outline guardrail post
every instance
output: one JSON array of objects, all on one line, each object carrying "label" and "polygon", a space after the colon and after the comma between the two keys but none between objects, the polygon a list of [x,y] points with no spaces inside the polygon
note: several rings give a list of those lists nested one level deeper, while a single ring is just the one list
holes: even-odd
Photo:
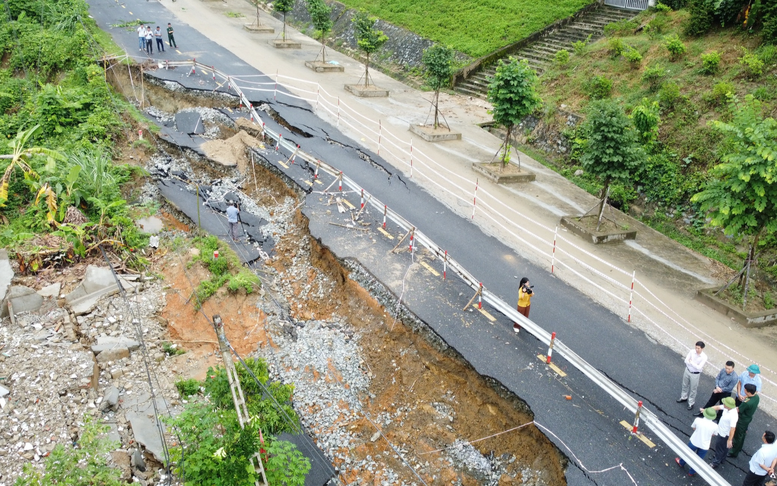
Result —
[{"label": "guardrail post", "polygon": [[631,285],[629,301],[628,315],[627,322],[631,322],[631,313],[632,309],[633,293],[634,289],[635,273],[637,271],[633,270]]},{"label": "guardrail post", "polygon": [[476,186],[474,191],[473,200],[473,210],[472,214],[471,219],[474,219],[475,212],[476,206],[476,197],[479,183],[479,179],[476,179]]},{"label": "guardrail post", "polygon": [[639,423],[639,419],[643,403],[642,401],[639,401],[638,404],[633,424],[632,433],[633,434],[637,434]]},{"label": "guardrail post", "polygon": [[447,261],[448,257],[447,254],[447,250],[445,250],[444,253],[444,260],[443,275],[443,279],[446,280],[447,276]]},{"label": "guardrail post", "polygon": [[546,363],[549,364],[551,363],[551,358],[556,336],[556,332],[552,332],[548,351],[546,359]]},{"label": "guardrail post", "polygon": [[556,249],[556,243],[558,231],[558,225],[556,225],[554,235],[552,252],[551,269],[551,273],[554,273],[555,253]]}]

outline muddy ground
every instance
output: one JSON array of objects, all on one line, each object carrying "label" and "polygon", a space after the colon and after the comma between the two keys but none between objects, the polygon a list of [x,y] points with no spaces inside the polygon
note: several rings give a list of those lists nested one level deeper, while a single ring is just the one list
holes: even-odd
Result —
[{"label": "muddy ground", "polygon": [[[240,354],[262,356],[273,362],[271,355],[281,353],[280,346],[294,346],[294,340],[285,339],[283,318],[301,328],[334,322],[358,343],[362,371],[369,379],[369,386],[359,394],[359,411],[340,401],[341,419],[327,426],[347,430],[352,439],[347,448],[326,450],[345,484],[380,484],[390,478],[397,483],[419,483],[417,473],[429,484],[564,484],[565,457],[532,425],[473,444],[486,461],[479,465],[444,450],[457,442],[476,440],[531,422],[532,414],[521,400],[478,374],[453,351],[444,350],[424,333],[395,320],[365,289],[349,277],[349,270],[333,255],[308,235],[306,219],[299,213],[296,193],[258,163],[243,180],[243,191],[269,214],[273,227],[287,228],[286,233],[273,235],[277,242],[273,257],[257,270],[263,280],[263,296],[230,294],[223,289],[203,305],[206,314],[219,313],[227,325],[228,336]],[[166,305],[160,316],[166,322],[170,340],[188,350],[188,369],[183,375],[201,378],[214,361],[215,338],[211,325],[192,307],[191,289],[208,274],[204,268],[189,265],[190,254],[178,240],[177,245],[151,269],[162,274],[166,283]],[[297,390],[322,386],[325,382],[344,381],[331,356],[325,370],[307,366],[295,383]],[[199,106],[200,98],[154,87],[150,97],[156,109],[172,111]],[[166,144],[162,147],[176,157],[189,160],[194,176],[211,177],[223,172],[221,166],[212,171],[211,162],[180,152]],[[390,415],[394,419],[382,427],[383,437],[377,438],[374,417]],[[303,420],[320,405],[304,408],[294,403]],[[376,470],[360,469],[369,460],[381,465]],[[231,137],[235,132],[226,127],[221,138]],[[214,107],[213,100],[205,99],[201,106]],[[316,439],[317,424],[308,424]],[[402,451],[403,464],[392,445]],[[320,349],[323,354],[332,353],[331,349]],[[237,164],[245,168],[247,159]]]}]

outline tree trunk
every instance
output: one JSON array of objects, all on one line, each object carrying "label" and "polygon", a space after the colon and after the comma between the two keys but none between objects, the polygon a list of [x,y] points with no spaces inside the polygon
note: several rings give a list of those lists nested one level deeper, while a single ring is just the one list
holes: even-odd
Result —
[{"label": "tree trunk", "polygon": [[369,66],[370,54],[366,53],[365,74],[365,86],[369,86]]},{"label": "tree trunk", "polygon": [[506,136],[504,142],[504,149],[502,157],[502,166],[503,170],[507,165],[507,161],[509,148],[510,145],[509,142],[513,126],[509,125],[507,128]]},{"label": "tree trunk", "polygon": [[599,231],[601,223],[603,217],[603,213],[605,208],[607,199],[609,194],[610,185],[610,181],[608,180],[605,182],[604,195],[600,203],[599,213],[596,231]]},{"label": "tree trunk", "polygon": [[258,27],[260,24],[260,10],[258,2],[257,1],[256,8],[256,16],[255,25]]},{"label": "tree trunk", "polygon": [[283,22],[282,37],[282,41],[285,42],[286,40],[286,12],[284,12],[283,15]]},{"label": "tree trunk", "polygon": [[761,230],[756,234],[752,242],[749,250],[747,259],[746,264],[746,272],[743,273],[745,277],[743,291],[743,312],[746,306],[748,295],[750,280],[750,272],[751,266],[755,259],[755,252],[761,232]]},{"label": "tree trunk", "polygon": [[439,89],[438,88],[435,92],[434,105],[434,128],[437,129],[439,125],[438,116],[439,93]]},{"label": "tree trunk", "polygon": [[322,63],[326,63],[325,56],[325,50],[326,46],[325,41],[326,40],[325,35],[322,30],[321,44],[322,42]]}]

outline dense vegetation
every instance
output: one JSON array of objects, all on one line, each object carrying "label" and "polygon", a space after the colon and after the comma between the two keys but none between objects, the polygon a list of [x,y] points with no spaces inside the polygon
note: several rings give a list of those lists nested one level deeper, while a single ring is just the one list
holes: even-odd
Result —
[{"label": "dense vegetation", "polygon": [[408,29],[424,37],[448,46],[476,58],[518,41],[554,22],[570,15],[593,1],[589,0],[558,0],[550,2],[538,2],[530,0],[490,0],[478,1],[430,0],[421,2],[410,0],[343,0],[344,4],[351,8],[362,9],[383,20]]},{"label": "dense vegetation", "polygon": [[113,92],[96,60],[104,55],[105,37],[89,17],[84,0],[35,1],[9,0],[0,25],[0,127],[0,154],[13,157],[0,160],[0,171],[4,173],[0,189],[0,216],[4,224],[0,230],[0,246],[12,247],[24,270],[35,271],[45,264],[45,253],[65,253],[69,261],[97,250],[97,245],[102,243],[135,265],[141,264],[133,250],[145,244],[146,238],[138,232],[130,216],[131,210],[122,198],[122,185],[141,172],[139,168],[111,163],[118,154],[116,146],[131,129],[133,108]]},{"label": "dense vegetation", "polygon": [[[590,192],[598,195],[602,186],[589,172],[580,177],[572,175],[584,165],[581,159],[588,135],[582,127],[570,131],[565,125],[566,115],[558,116],[558,109],[585,114],[596,99],[611,99],[629,113],[644,150],[643,161],[628,180],[614,185],[610,195],[614,202],[652,226],[692,248],[737,270],[741,269],[751,241],[743,231],[727,226],[727,236],[709,226],[708,210],[717,207],[717,203],[705,205],[693,197],[712,181],[716,165],[735,156],[736,145],[722,132],[730,121],[745,127],[736,117],[745,107],[742,103],[748,95],[753,98],[747,105],[751,126],[768,126],[777,112],[777,50],[776,41],[777,9],[756,1],[749,10],[746,2],[735,0],[713,2],[694,0],[689,7],[674,11],[664,4],[644,12],[633,20],[610,24],[606,29],[607,37],[596,42],[570,45],[570,54],[557,56],[554,66],[543,74],[540,91],[544,102],[542,121],[563,133],[571,143],[571,155],[553,161],[549,164]],[[767,231],[755,242],[760,253],[759,268],[765,271],[768,282],[777,277],[777,242],[773,233]],[[685,4],[677,0],[672,3],[679,7]]]}]

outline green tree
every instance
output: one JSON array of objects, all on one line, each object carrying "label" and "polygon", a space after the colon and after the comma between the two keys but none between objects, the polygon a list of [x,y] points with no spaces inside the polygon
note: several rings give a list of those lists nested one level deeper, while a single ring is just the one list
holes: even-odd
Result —
[{"label": "green tree", "polygon": [[360,50],[366,54],[365,69],[364,77],[366,86],[370,85],[369,67],[370,59],[370,55],[381,48],[388,38],[383,32],[374,28],[377,18],[371,17],[364,11],[359,11],[352,20],[355,27],[357,43]]},{"label": "green tree", "polygon": [[719,291],[724,290],[739,277],[741,286],[744,280],[744,307],[747,301],[751,265],[755,262],[759,239],[765,234],[771,234],[777,231],[777,121],[773,118],[763,118],[761,103],[749,94],[743,103],[734,98],[731,102],[733,117],[731,122],[714,121],[710,124],[725,137],[722,144],[721,163],[709,171],[710,178],[702,191],[694,195],[691,200],[700,204],[701,209],[710,216],[710,225],[722,228],[726,235],[746,237],[749,244],[748,256],[740,272]]},{"label": "green tree", "polygon": [[181,439],[181,444],[171,449],[171,456],[176,465],[176,473],[185,474],[187,484],[206,484],[216,486],[249,486],[259,479],[250,464],[251,458],[259,451],[269,484],[302,485],[310,467],[309,461],[291,443],[277,439],[275,435],[285,432],[294,432],[300,430],[297,416],[293,410],[290,402],[293,386],[270,382],[266,364],[263,360],[245,359],[246,367],[237,363],[236,368],[244,395],[250,419],[245,428],[241,428],[237,418],[226,372],[223,367],[209,369],[203,386],[207,399],[190,402],[179,416],[168,420],[177,430]]},{"label": "green tree", "polygon": [[124,483],[120,479],[121,471],[108,465],[109,451],[117,449],[119,445],[108,440],[106,436],[109,426],[95,423],[93,418],[85,415],[83,428],[80,436],[75,445],[67,444],[58,444],[44,462],[44,468],[43,472],[28,463],[24,467],[24,475],[16,480],[15,486],[85,486],[90,485],[113,486],[120,486]]},{"label": "green tree", "polygon": [[541,100],[536,91],[537,76],[535,71],[530,68],[526,60],[517,60],[511,57],[507,63],[500,59],[494,78],[489,86],[488,95],[488,100],[493,106],[492,113],[495,122],[506,127],[507,133],[500,149],[504,148],[501,161],[504,168],[509,161],[510,139],[513,128],[529,115],[541,104]]},{"label": "green tree", "polygon": [[293,10],[295,0],[276,0],[273,4],[273,10],[282,14],[283,18],[282,39],[284,42],[286,39],[286,17],[287,13]]},{"label": "green tree", "polygon": [[642,102],[633,109],[631,117],[638,134],[643,144],[650,145],[657,139],[660,120],[660,107],[657,101],[651,102],[648,98],[643,98]]},{"label": "green tree", "polygon": [[322,45],[322,49],[321,53],[322,57],[322,62],[326,63],[325,52],[327,35],[331,30],[333,23],[331,19],[331,6],[327,5],[324,0],[308,0],[308,11],[316,30],[316,34],[320,36],[320,40]]},{"label": "green tree", "polygon": [[604,209],[609,192],[611,184],[615,182],[627,183],[639,166],[642,159],[642,153],[637,139],[638,135],[631,122],[619,104],[611,100],[598,100],[590,103],[586,120],[581,128],[585,138],[581,148],[581,163],[585,171],[598,179],[603,185],[599,206],[597,231],[600,227]]},{"label": "green tree", "polygon": [[435,91],[433,103],[434,109],[434,128],[438,128],[439,124],[439,95],[440,89],[450,84],[451,77],[453,73],[453,59],[454,51],[449,47],[436,44],[423,51],[422,61],[426,68],[425,75],[428,86]]}]

